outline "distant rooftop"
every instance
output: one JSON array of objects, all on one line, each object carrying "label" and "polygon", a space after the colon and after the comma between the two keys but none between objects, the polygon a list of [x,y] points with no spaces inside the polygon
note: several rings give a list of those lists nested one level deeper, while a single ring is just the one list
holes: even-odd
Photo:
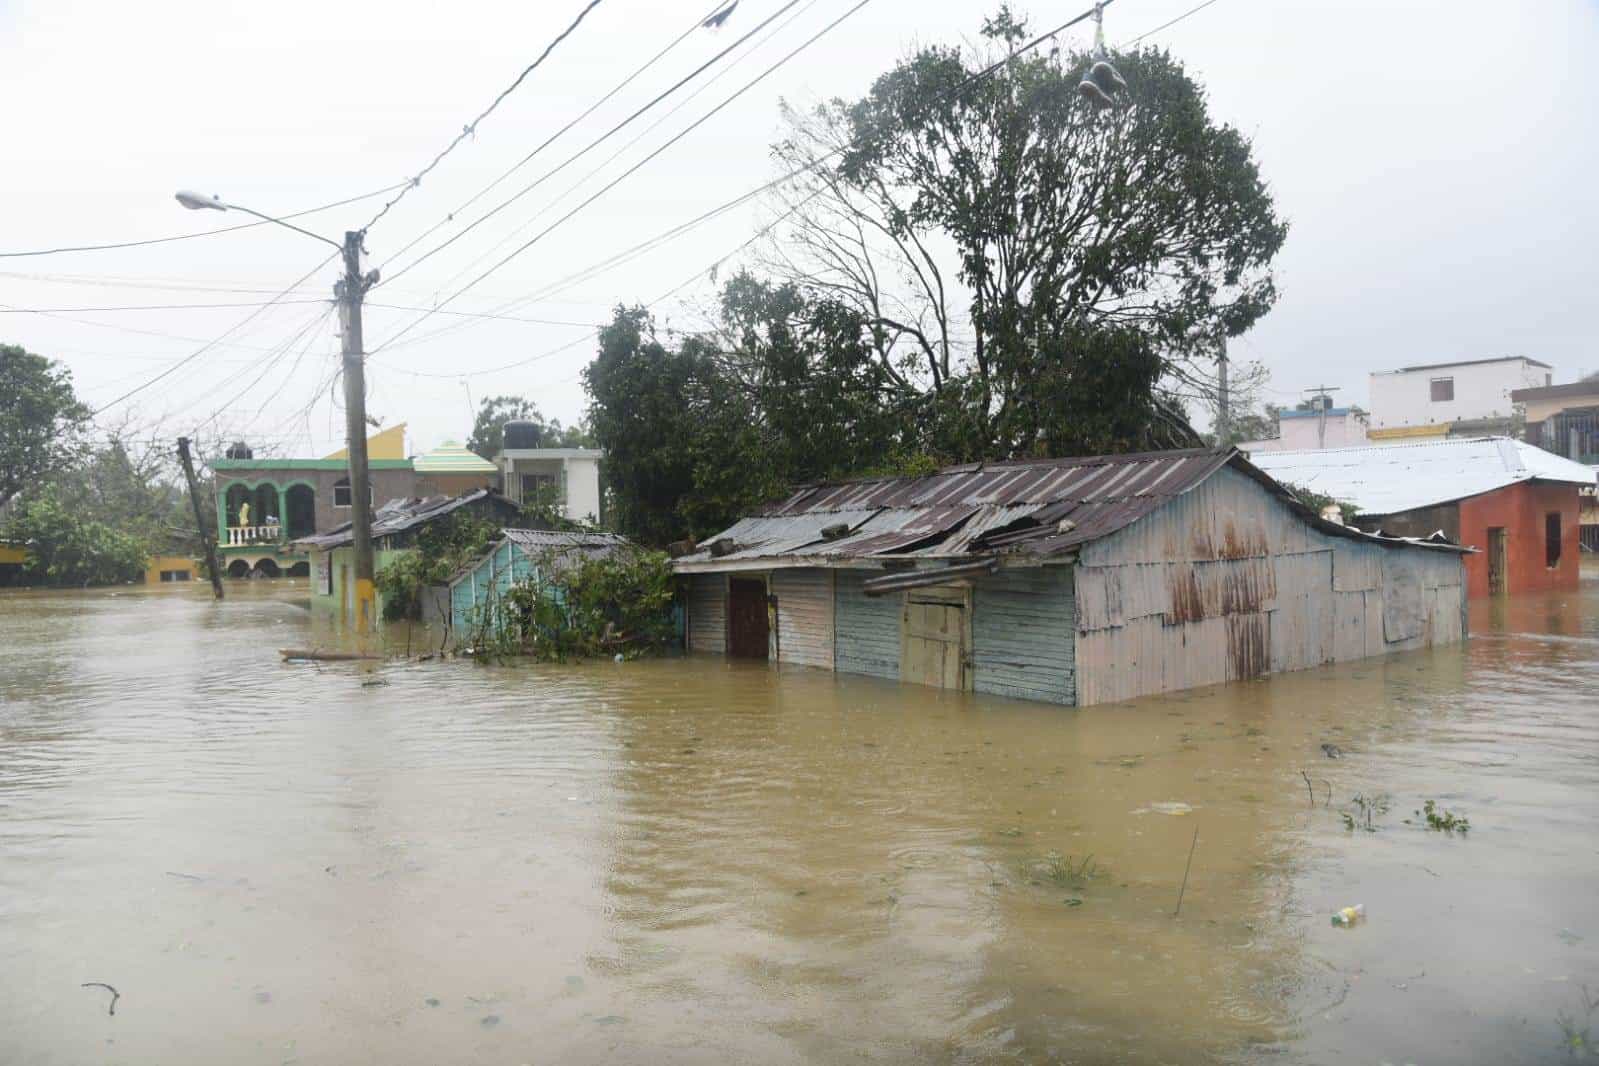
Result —
[{"label": "distant rooftop", "polygon": [[1355,505],[1362,514],[1387,515],[1479,495],[1523,480],[1541,480],[1595,486],[1595,470],[1509,437],[1480,437],[1337,449],[1264,451],[1252,454],[1249,460],[1272,477]]},{"label": "distant rooftop", "polygon": [[[1278,414],[1279,419],[1318,418],[1322,412],[1315,410],[1306,411],[1296,410],[1282,410]],[[1353,412],[1351,408],[1342,407],[1328,408],[1325,413],[1329,418],[1349,415]]]},{"label": "distant rooftop", "polygon": [[1491,358],[1471,360],[1461,360],[1403,367],[1394,370],[1373,372],[1379,374],[1407,373],[1419,371],[1510,362],[1522,362],[1546,369],[1552,369],[1550,365],[1537,360],[1521,356],[1504,356]]},{"label": "distant rooftop", "polygon": [[414,469],[420,474],[492,474],[498,471],[496,466],[455,441],[447,441],[439,447],[413,460]]}]

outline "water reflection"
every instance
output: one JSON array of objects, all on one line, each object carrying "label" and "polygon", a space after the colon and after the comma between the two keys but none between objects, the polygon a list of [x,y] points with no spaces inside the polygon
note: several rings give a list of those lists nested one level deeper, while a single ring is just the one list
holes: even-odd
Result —
[{"label": "water reflection", "polygon": [[[275,649],[343,639],[303,607],[304,584],[253,582],[217,606],[200,589],[6,596],[0,603],[0,953],[0,1061],[244,1062],[795,1061],[1544,1061],[1561,1054],[1555,1017],[1585,980],[1599,988],[1594,818],[1599,812],[1599,603],[1594,592],[1476,608],[1472,644],[1085,712],[707,659],[491,669],[464,662],[286,665]],[[1452,839],[1403,822],[1426,797],[1470,813],[1471,834]],[[1375,832],[1346,832],[1341,816],[1355,794],[1390,797]],[[1365,925],[1334,930],[1327,915],[1356,901],[1369,908]],[[115,1018],[84,981],[109,981],[123,993]],[[1195,856],[1179,916],[1173,915],[1190,844]]]}]

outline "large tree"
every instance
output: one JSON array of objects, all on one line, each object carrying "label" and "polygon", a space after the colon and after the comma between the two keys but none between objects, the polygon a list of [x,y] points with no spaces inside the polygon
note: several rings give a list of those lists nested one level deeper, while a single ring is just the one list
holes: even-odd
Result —
[{"label": "large tree", "polygon": [[[960,416],[942,451],[970,458],[1088,449],[1099,440],[1144,447],[1195,441],[1175,400],[1211,398],[1214,360],[1226,338],[1246,331],[1277,298],[1269,264],[1287,235],[1243,136],[1210,117],[1202,90],[1167,53],[1147,49],[1113,57],[1129,87],[1120,106],[1097,111],[1076,92],[1091,55],[1019,56],[985,79],[973,76],[1026,36],[1025,25],[1004,10],[983,27],[991,51],[974,55],[951,47],[926,47],[881,77],[860,102],[833,101],[808,112],[785,111],[789,134],[774,148],[780,165],[807,175],[785,187],[768,264],[798,284],[853,308],[870,330],[873,353],[898,388]],[[1077,416],[1109,406],[1126,407],[1128,420],[1109,437],[1098,417],[1077,433]],[[1092,382],[1097,391],[1062,409],[1053,401],[1070,382]]]},{"label": "large tree", "polygon": [[0,345],[0,504],[7,503],[24,490],[40,484],[50,473],[67,465],[77,457],[81,442],[77,431],[87,418],[88,410],[74,395],[70,370],[14,345]]},{"label": "large tree", "polygon": [[504,424],[510,421],[532,422],[536,428],[537,447],[592,447],[592,437],[583,426],[563,427],[558,419],[545,420],[534,403],[520,396],[503,395],[484,398],[479,407],[466,447],[483,458],[491,460],[503,448]]}]

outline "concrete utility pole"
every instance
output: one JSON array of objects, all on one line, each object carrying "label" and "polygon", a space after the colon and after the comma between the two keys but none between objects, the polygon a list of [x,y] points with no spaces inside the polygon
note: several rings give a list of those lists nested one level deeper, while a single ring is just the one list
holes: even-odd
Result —
[{"label": "concrete utility pole", "polygon": [[362,236],[361,231],[346,231],[342,250],[346,275],[334,287],[340,311],[348,445],[347,449],[350,486],[355,589],[355,624],[360,631],[367,631],[376,625],[375,577],[374,556],[371,535],[371,511],[372,495],[367,451],[362,308],[364,293],[377,279],[377,272],[363,277],[360,267]]},{"label": "concrete utility pole", "polygon": [[1325,449],[1326,421],[1326,414],[1331,402],[1330,392],[1339,391],[1338,387],[1328,387],[1323,384],[1304,391],[1312,393],[1318,414],[1318,449]]},{"label": "concrete utility pole", "polygon": [[197,525],[204,547],[206,560],[215,597],[219,601],[224,598],[224,590],[221,579],[213,526],[202,507],[197,479],[193,467],[188,438],[180,437],[177,442],[177,450],[186,478]]},{"label": "concrete utility pole", "polygon": [[1218,411],[1216,425],[1217,446],[1226,446],[1230,427],[1230,404],[1228,370],[1228,359],[1225,338],[1221,344],[1218,360]]},{"label": "concrete utility pole", "polygon": [[346,273],[334,288],[340,311],[347,419],[347,448],[351,494],[353,552],[355,557],[355,625],[364,632],[376,623],[373,549],[371,541],[371,490],[367,455],[362,314],[363,294],[379,280],[377,270],[363,276],[360,267],[363,231],[346,231],[343,244],[242,205],[223,202],[220,198],[181,189],[174,198],[187,209],[237,210],[313,238],[340,250]]}]

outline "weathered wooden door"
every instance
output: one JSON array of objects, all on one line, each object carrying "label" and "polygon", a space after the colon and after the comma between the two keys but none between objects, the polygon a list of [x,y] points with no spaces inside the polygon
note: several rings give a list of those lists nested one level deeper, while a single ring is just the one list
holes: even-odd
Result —
[{"label": "weathered wooden door", "polygon": [[1508,558],[1506,529],[1502,527],[1489,527],[1488,532],[1488,586],[1490,595],[1501,595],[1507,591],[1506,577]]},{"label": "weathered wooden door", "polygon": [[769,626],[766,585],[761,579],[735,578],[729,581],[727,652],[732,657],[764,660],[768,658],[769,638]]},{"label": "weathered wooden door", "polygon": [[906,682],[953,689],[964,689],[966,652],[965,643],[965,608],[961,604],[913,599],[908,597],[903,612],[903,634],[901,679]]}]

